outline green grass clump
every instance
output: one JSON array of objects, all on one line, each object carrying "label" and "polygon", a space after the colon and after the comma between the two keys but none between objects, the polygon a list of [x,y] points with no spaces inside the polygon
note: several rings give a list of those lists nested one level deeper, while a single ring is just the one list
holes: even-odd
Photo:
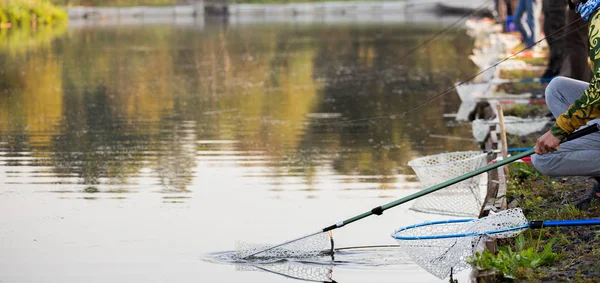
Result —
[{"label": "green grass clump", "polygon": [[509,172],[510,176],[515,180],[512,180],[518,182],[530,179],[538,180],[539,179],[547,179],[547,177],[543,175],[530,164],[528,163],[512,163],[509,168]]},{"label": "green grass clump", "polygon": [[506,107],[504,113],[505,116],[513,116],[525,118],[530,117],[544,117],[549,111],[548,107],[544,104],[518,104],[511,107]]},{"label": "green grass clump", "polygon": [[49,25],[62,22],[66,22],[68,18],[67,12],[45,0],[0,0],[0,24],[10,24],[13,26],[40,25]]},{"label": "green grass clump", "polygon": [[500,247],[497,254],[490,253],[488,250],[477,254],[469,260],[480,270],[495,270],[500,273],[504,278],[519,279],[526,279],[533,280],[537,277],[535,269],[541,266],[550,265],[560,258],[559,254],[552,251],[552,247],[557,239],[551,239],[540,252],[539,249],[539,240],[535,246],[525,247],[528,242],[521,233],[516,239],[514,245],[515,250],[509,245],[504,247]]}]

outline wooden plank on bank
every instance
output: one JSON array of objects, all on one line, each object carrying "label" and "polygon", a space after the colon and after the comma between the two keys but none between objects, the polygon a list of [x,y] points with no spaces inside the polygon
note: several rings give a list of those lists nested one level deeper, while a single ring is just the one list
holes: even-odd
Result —
[{"label": "wooden plank on bank", "polygon": [[[486,198],[480,214],[480,218],[488,215],[491,210],[498,211],[507,209],[506,193],[507,187],[506,171],[509,166],[503,166],[489,172],[488,179],[488,186]],[[508,157],[506,134],[504,127],[504,120],[501,105],[498,110],[499,114],[499,125],[490,126],[490,135],[485,146],[485,150],[492,153],[500,147],[502,153],[504,158]],[[496,273],[492,270],[481,270],[473,269],[470,280],[472,282],[484,282],[488,283],[492,282],[496,282]],[[485,243],[485,250],[493,253],[497,253],[497,244],[496,239],[490,238]],[[497,156],[494,152],[489,161],[495,160]],[[500,140],[497,135],[501,136]]]}]

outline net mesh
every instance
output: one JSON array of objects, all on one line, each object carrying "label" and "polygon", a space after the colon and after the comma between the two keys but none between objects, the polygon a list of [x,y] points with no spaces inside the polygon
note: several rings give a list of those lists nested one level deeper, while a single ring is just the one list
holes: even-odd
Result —
[{"label": "net mesh", "polygon": [[[452,270],[456,272],[470,267],[467,261],[484,242],[486,237],[507,238],[516,236],[527,228],[511,231],[486,235],[487,232],[523,226],[529,223],[520,209],[510,209],[479,219],[466,222],[433,224],[429,225],[425,224],[419,227],[400,229],[392,235],[413,261],[432,274],[442,279],[448,277]],[[471,233],[479,233],[474,236],[468,236],[437,239],[418,239],[419,237],[461,234],[468,234]],[[397,237],[407,237],[413,239],[401,239]]]},{"label": "net mesh", "polygon": [[263,259],[302,258],[311,257],[331,252],[332,248],[331,238],[329,232],[323,232],[295,241],[290,242],[274,248],[270,249],[273,245],[258,244],[242,242],[236,242],[236,254],[239,259],[245,259],[250,256],[254,258]]},{"label": "net mesh", "polygon": [[[458,216],[477,216],[481,210],[487,181],[487,174],[481,174],[419,198],[414,202],[411,209],[421,212]],[[487,155],[476,151],[446,153],[428,156],[412,160],[408,164],[413,169],[424,188],[430,187],[471,172],[484,166],[487,164]]]},{"label": "net mesh", "polygon": [[286,261],[287,262],[282,262],[267,264],[240,265],[236,265],[236,271],[261,271],[279,275],[289,278],[313,282],[336,282],[332,280],[333,267],[328,265],[310,265]]},{"label": "net mesh", "polygon": [[[509,134],[520,136],[524,136],[536,132],[542,131],[549,122],[551,120],[547,118],[523,118],[512,116],[505,116],[504,119],[505,131]],[[483,142],[488,134],[489,132],[490,126],[499,124],[498,118],[491,120],[487,120],[477,119],[472,122],[472,133],[477,142]]]}]

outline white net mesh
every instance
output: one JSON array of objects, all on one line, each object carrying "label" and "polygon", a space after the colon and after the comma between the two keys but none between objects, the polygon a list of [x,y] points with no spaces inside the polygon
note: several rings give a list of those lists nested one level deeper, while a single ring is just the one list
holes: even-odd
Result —
[{"label": "white net mesh", "polygon": [[[466,261],[469,257],[473,256],[477,248],[485,241],[485,237],[503,238],[514,237],[527,228],[507,232],[484,235],[486,233],[503,229],[518,227],[529,224],[527,220],[520,209],[510,209],[479,219],[466,222],[434,224],[424,224],[418,227],[401,229],[397,231],[392,235],[409,256],[416,263],[432,274],[442,279],[448,277],[451,271],[457,272],[470,267]],[[464,236],[436,239],[417,239],[419,237],[463,234],[478,233],[474,236]],[[397,237],[407,237],[413,239],[401,239]]]},{"label": "white net mesh", "polygon": [[[481,174],[479,175],[442,189],[419,198],[414,202],[411,209],[421,212],[458,216],[478,216],[481,209],[485,195],[485,189],[487,181],[487,174]],[[413,169],[425,189],[479,169],[487,164],[487,155],[476,151],[446,153],[428,156],[412,160],[408,164]]]},{"label": "white net mesh", "polygon": [[327,232],[323,232],[304,238],[300,240],[291,242],[272,249],[268,249],[274,245],[257,244],[241,242],[236,242],[236,254],[238,259],[245,259],[251,255],[256,259],[281,259],[313,257],[321,254],[330,252],[332,248],[330,234]]},{"label": "white net mesh", "polygon": [[261,271],[279,275],[290,278],[312,282],[335,282],[332,278],[333,267],[328,265],[310,265],[286,261],[282,262],[267,264],[241,265],[236,265],[236,271]]},{"label": "white net mesh", "polygon": [[[505,131],[509,134],[520,136],[524,136],[536,132],[542,131],[549,122],[549,118],[523,118],[512,116],[505,116],[504,119]],[[477,142],[483,142],[489,132],[490,126],[499,124],[498,118],[492,120],[487,120],[477,119],[472,122],[472,133]]]}]

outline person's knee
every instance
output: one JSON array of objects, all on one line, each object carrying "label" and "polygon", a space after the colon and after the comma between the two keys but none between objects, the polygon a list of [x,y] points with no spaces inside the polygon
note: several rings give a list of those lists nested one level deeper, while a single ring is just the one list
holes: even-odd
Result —
[{"label": "person's knee", "polygon": [[559,99],[561,91],[569,80],[568,78],[562,76],[558,76],[553,78],[547,86],[545,90],[545,96],[547,105],[552,105],[555,100]]}]

